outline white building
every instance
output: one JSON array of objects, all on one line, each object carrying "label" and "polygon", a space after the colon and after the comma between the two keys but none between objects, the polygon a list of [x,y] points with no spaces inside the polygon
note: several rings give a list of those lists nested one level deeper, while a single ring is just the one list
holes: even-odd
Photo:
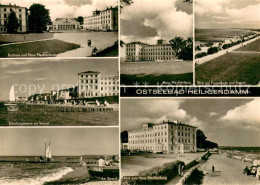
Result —
[{"label": "white building", "polygon": [[56,18],[54,22],[53,21],[53,25],[49,25],[47,29],[50,30],[75,30],[80,29],[80,23],[74,18]]},{"label": "white building", "polygon": [[128,131],[128,149],[132,150],[137,149],[145,151],[157,151],[167,153],[177,153],[196,152],[197,148],[196,147],[196,132],[197,128],[193,126],[179,122],[174,123],[174,122],[168,121],[158,124],[147,123],[142,125],[144,126],[140,129]]},{"label": "white building", "polygon": [[145,61],[171,61],[175,59],[176,57],[175,53],[172,48],[170,44],[166,43],[166,41],[161,39],[159,40],[157,40],[157,44],[155,45],[146,44],[141,42],[133,42],[126,44],[126,61],[134,62]]},{"label": "white building", "polygon": [[84,17],[83,29],[90,30],[101,30],[105,31],[109,30],[114,31],[118,30],[118,9],[116,8],[111,7],[101,11],[99,10],[94,10],[92,16]]},{"label": "white building", "polygon": [[79,98],[97,97],[110,96],[117,96],[119,93],[119,77],[117,76],[101,76],[101,73],[96,71],[87,71],[78,74],[78,80],[79,88],[78,90],[79,94]]},{"label": "white building", "polygon": [[6,5],[0,4],[0,33],[4,33],[7,32],[7,28],[6,27],[9,14],[13,11],[16,13],[16,16],[21,26],[18,28],[17,32],[27,32],[27,24],[28,18],[27,9],[26,7],[22,7],[15,5],[17,4],[12,5],[10,2],[9,5]]}]

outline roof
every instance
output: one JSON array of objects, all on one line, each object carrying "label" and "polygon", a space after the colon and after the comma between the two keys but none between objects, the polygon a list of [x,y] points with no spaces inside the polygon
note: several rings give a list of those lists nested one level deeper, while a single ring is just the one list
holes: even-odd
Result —
[{"label": "roof", "polygon": [[18,6],[14,4],[13,6],[13,4],[5,5],[0,3],[0,7],[6,7],[15,8],[13,7],[18,8],[27,8],[25,7]]},{"label": "roof", "polygon": [[[194,128],[198,128],[187,124],[186,124],[179,122],[180,123],[175,123],[171,121],[165,121],[167,122],[163,121],[164,122],[156,124],[150,123],[145,123],[141,125],[143,125],[148,124],[154,126],[162,125],[167,124],[178,126],[184,126]],[[137,129],[129,130],[129,132],[132,131],[142,131],[142,128]]]},{"label": "roof", "polygon": [[126,45],[133,44],[137,44],[148,45],[150,45],[139,41],[134,41],[136,42],[126,43]]},{"label": "roof", "polygon": [[91,74],[96,73],[100,74],[100,72],[96,71],[84,71],[86,72],[81,72],[77,74],[82,74],[82,73],[86,74],[87,73]]}]

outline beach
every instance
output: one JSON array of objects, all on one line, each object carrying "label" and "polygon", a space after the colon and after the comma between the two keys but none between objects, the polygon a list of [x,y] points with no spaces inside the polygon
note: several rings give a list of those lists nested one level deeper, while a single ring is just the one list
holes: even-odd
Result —
[{"label": "beach", "polygon": [[[252,176],[248,176],[245,174],[243,174],[243,170],[246,166],[250,166],[252,164],[248,162],[243,162],[243,161],[230,158],[227,157],[225,153],[222,154],[214,154],[210,156],[209,160],[200,166],[199,169],[202,170],[205,175],[203,179],[203,184],[255,184],[259,184],[259,182],[258,178]],[[215,167],[215,172],[212,172],[212,165],[216,166]]]}]

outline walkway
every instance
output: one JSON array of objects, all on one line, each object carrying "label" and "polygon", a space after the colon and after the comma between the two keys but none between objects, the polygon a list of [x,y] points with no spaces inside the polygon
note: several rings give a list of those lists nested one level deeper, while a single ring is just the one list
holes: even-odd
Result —
[{"label": "walkway", "polygon": [[258,37],[255,38],[245,42],[238,45],[236,45],[227,49],[223,50],[220,51],[214,54],[208,55],[204,57],[200,58],[194,60],[195,64],[202,64],[209,61],[221,56],[228,53],[228,52],[232,52],[237,49],[244,46],[257,40],[258,39],[260,38]]}]

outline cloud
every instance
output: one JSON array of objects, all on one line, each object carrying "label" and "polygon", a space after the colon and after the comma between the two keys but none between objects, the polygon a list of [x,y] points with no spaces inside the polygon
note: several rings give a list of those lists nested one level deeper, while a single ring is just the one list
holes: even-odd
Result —
[{"label": "cloud", "polygon": [[10,70],[5,73],[10,74],[14,74],[23,73],[34,72],[37,70],[33,69],[20,69],[18,70]]},{"label": "cloud", "polygon": [[195,2],[195,15],[196,23],[198,28],[203,25],[201,25],[201,21],[203,21],[207,20],[209,25],[215,27],[219,24],[215,21],[218,20],[222,20],[225,22],[220,22],[221,25],[226,24],[225,27],[242,27],[240,28],[247,27],[253,27],[251,26],[259,27],[260,25],[260,1],[248,1],[248,4],[244,1],[224,0],[198,0],[196,1]]},{"label": "cloud", "polygon": [[217,116],[219,114],[215,112],[210,112],[209,115],[210,117]]},{"label": "cloud", "polygon": [[237,127],[241,127],[245,129],[260,130],[260,106],[260,97],[249,102],[244,105],[240,106],[230,110],[223,116],[218,120],[227,124],[232,124],[232,125]]},{"label": "cloud", "polygon": [[[146,0],[138,1],[136,0],[132,5],[124,7],[122,11],[121,18],[123,20],[134,20],[138,24],[155,29],[157,33],[156,37],[163,38],[169,40],[177,36],[181,36],[186,38],[188,37],[192,37],[193,27],[192,29],[193,23],[193,15],[179,9],[177,9],[175,4],[177,0],[164,0],[160,1],[156,0]],[[125,35],[131,37],[135,40],[139,40],[138,35]],[[121,30],[128,29],[129,28],[124,28]],[[122,32],[123,36],[125,34]]]},{"label": "cloud", "polygon": [[[76,0],[46,0],[32,0],[28,1],[22,0],[13,0],[12,3],[17,5],[29,8],[33,3],[39,3],[45,5],[46,8],[50,10],[51,21],[52,20],[53,21],[57,18],[61,18],[66,17],[75,18],[79,16],[90,16],[94,10],[98,9],[102,10],[106,8],[107,7],[113,6],[113,7],[117,6],[117,0]],[[9,4],[11,0],[2,0],[0,4]]]},{"label": "cloud", "polygon": [[[205,123],[199,120],[194,116],[189,115],[185,110],[180,108],[180,105],[186,100],[152,100],[148,99],[146,100],[141,100],[130,102],[128,102],[122,101],[121,107],[122,113],[121,117],[122,121],[122,126],[124,127],[126,126],[131,129],[136,129],[142,126],[141,125],[141,124],[146,123],[161,123],[164,121],[172,121],[176,122],[176,120],[178,120],[184,123],[188,123],[189,124],[200,128],[200,129],[204,127]],[[122,128],[125,129],[127,128]]]}]

